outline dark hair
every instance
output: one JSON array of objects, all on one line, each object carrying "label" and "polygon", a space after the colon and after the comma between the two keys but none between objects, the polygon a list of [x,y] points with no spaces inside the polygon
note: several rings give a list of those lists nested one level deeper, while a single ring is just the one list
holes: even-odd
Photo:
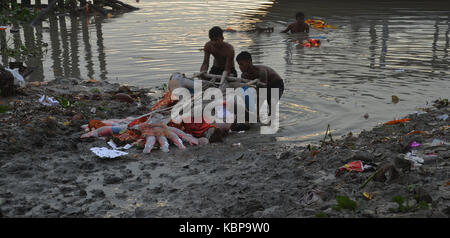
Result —
[{"label": "dark hair", "polygon": [[295,16],[296,16],[296,19],[300,17],[301,18],[305,18],[305,16],[303,12],[297,12]]},{"label": "dark hair", "polygon": [[251,62],[252,62],[252,58],[250,53],[246,51],[245,51],[241,52],[241,53],[237,55],[236,60],[237,61],[247,60]]},{"label": "dark hair", "polygon": [[223,37],[223,31],[220,27],[216,26],[212,27],[209,31],[209,37],[210,39],[218,37]]}]

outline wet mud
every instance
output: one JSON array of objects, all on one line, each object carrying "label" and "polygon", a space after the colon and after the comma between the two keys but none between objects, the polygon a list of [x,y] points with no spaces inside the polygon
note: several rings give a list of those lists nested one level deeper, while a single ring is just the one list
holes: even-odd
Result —
[{"label": "wet mud", "polygon": [[[0,114],[0,209],[2,217],[289,217],[450,217],[449,148],[450,137],[447,119],[443,120],[437,117],[450,113],[450,108],[443,103],[407,116],[410,121],[393,125],[381,125],[357,135],[348,135],[342,138],[326,138],[324,142],[314,141],[308,146],[303,146],[276,142],[273,136],[259,134],[259,129],[256,125],[244,133],[233,132],[226,137],[224,142],[198,146],[189,146],[183,151],[171,145],[169,154],[156,149],[149,154],[143,154],[141,149],[130,148],[127,155],[113,159],[99,158],[88,149],[95,147],[109,147],[104,140],[95,138],[79,139],[83,132],[80,126],[92,119],[123,118],[147,113],[159,98],[161,90],[126,87],[104,82],[84,81],[74,78],[53,80],[46,85],[29,85],[15,96],[1,99],[9,108],[8,112]],[[38,102],[41,95],[64,98],[72,102],[71,107],[45,106]],[[362,172],[337,171],[342,166],[353,161],[359,161],[373,167]],[[403,158],[413,149],[424,158],[433,158],[419,166]],[[114,95],[119,92],[128,94],[133,100],[118,101]],[[347,202],[338,203],[338,195],[348,198]],[[377,175],[362,188],[360,187],[377,171]],[[412,140],[421,146],[409,148]],[[401,207],[397,201],[400,196],[405,200]],[[406,135],[413,131],[424,132]]]}]

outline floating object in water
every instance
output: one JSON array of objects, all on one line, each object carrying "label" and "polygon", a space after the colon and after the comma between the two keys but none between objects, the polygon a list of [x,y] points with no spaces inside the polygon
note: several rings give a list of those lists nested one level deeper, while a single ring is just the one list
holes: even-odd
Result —
[{"label": "floating object in water", "polygon": [[399,102],[399,98],[395,95],[392,95],[392,102],[395,104]]},{"label": "floating object in water", "polygon": [[322,20],[318,20],[308,19],[304,21],[312,27],[318,29],[327,28],[336,29],[337,27],[327,24]]},{"label": "floating object in water", "polygon": [[231,28],[232,27],[228,27],[223,31],[228,32],[235,32],[237,31]]},{"label": "floating object in water", "polygon": [[319,47],[321,44],[321,40],[319,39],[314,39],[310,38],[308,41],[304,41],[301,45],[305,47]]}]

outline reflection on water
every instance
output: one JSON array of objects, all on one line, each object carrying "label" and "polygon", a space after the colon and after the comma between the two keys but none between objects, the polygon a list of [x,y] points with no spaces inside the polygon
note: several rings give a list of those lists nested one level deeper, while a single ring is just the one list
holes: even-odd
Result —
[{"label": "reflection on water", "polygon": [[[40,52],[36,58],[28,60],[27,65],[41,67],[33,75],[33,80],[50,80],[60,77],[93,78],[142,86],[156,86],[166,82],[172,72],[182,72],[190,74],[199,70],[203,57],[201,49],[208,38],[208,30],[215,25],[241,30],[251,29],[256,23],[275,27],[275,33],[249,33],[245,32],[225,33],[225,39],[235,47],[236,54],[244,50],[251,52],[255,64],[265,64],[275,69],[286,81],[286,89],[281,102],[281,129],[278,135],[280,141],[307,141],[318,137],[330,125],[336,134],[371,127],[377,123],[399,117],[415,110],[415,106],[424,104],[432,99],[448,96],[450,86],[448,65],[450,5],[447,1],[438,2],[418,1],[373,1],[362,4],[357,1],[306,1],[283,0],[275,1],[251,0],[217,1],[180,0],[174,1],[146,1],[124,0],[142,9],[112,18],[55,16],[36,28],[22,27],[21,33],[12,35],[14,47],[26,46],[40,48],[43,44],[48,43],[48,52]],[[321,30],[311,29],[310,33],[290,34],[278,33],[294,20],[295,13],[300,10],[309,18],[320,18],[339,28]],[[297,43],[314,36],[323,38],[320,48],[302,48]],[[0,43],[5,45],[10,33],[0,33]],[[390,102],[392,95],[397,95],[401,100],[397,105]],[[362,118],[365,113],[369,113],[369,119]],[[7,63],[7,58],[2,56],[3,64]]]}]

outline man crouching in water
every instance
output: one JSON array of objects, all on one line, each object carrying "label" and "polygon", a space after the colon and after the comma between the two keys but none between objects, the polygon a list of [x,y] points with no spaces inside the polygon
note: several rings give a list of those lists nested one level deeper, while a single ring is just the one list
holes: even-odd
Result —
[{"label": "man crouching in water", "polygon": [[[272,113],[272,100],[276,100],[273,102],[277,103],[281,97],[284,91],[284,83],[282,79],[277,72],[273,69],[267,66],[261,65],[253,65],[251,54],[249,52],[243,51],[236,57],[239,67],[242,72],[241,78],[252,80],[259,79],[260,83],[265,83],[267,90],[267,101],[269,108],[268,114],[270,117]],[[272,94],[271,92],[273,88],[278,89],[278,98],[272,98]],[[260,93],[258,91],[258,106],[261,102],[259,101],[264,99],[259,98]],[[272,117],[272,123],[278,123],[278,117],[276,122],[274,121],[274,117]],[[257,115],[259,116],[259,106]]]},{"label": "man crouching in water", "polygon": [[237,73],[234,66],[234,49],[232,45],[226,42],[224,42],[223,31],[220,27],[216,26],[209,30],[209,35],[210,41],[207,42],[204,47],[204,59],[200,69],[200,72],[206,73],[209,67],[209,60],[211,53],[214,57],[214,62],[209,72],[211,74],[222,75],[220,84],[222,90],[224,90],[225,82],[226,77],[231,76],[237,77]]}]

